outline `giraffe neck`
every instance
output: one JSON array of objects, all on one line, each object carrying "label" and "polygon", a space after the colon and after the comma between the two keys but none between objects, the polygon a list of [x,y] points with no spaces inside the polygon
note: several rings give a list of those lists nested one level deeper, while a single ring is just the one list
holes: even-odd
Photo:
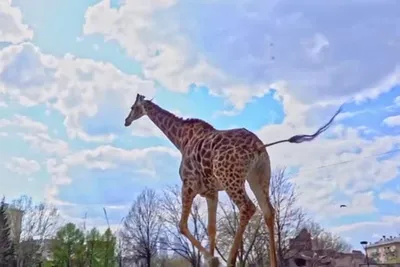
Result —
[{"label": "giraffe neck", "polygon": [[184,119],[178,117],[172,113],[164,109],[150,101],[146,100],[144,106],[147,115],[150,119],[166,136],[175,146],[178,150],[182,151],[184,147],[185,142],[184,141]]}]

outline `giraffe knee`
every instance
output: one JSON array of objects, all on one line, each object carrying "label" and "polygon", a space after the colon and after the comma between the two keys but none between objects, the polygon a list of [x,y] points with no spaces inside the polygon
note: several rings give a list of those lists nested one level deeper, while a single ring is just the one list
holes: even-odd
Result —
[{"label": "giraffe knee", "polygon": [[249,220],[255,213],[256,211],[256,207],[254,203],[253,202],[249,202],[247,203],[241,207],[240,211],[241,213],[241,219],[245,220]]},{"label": "giraffe knee", "polygon": [[181,221],[179,224],[179,230],[180,234],[185,235],[186,235],[187,231],[188,227],[187,229],[187,224]]},{"label": "giraffe knee", "polygon": [[269,220],[274,220],[275,216],[275,210],[271,203],[268,201],[266,201],[266,203],[260,205],[261,207],[262,212],[266,221]]},{"label": "giraffe knee", "polygon": [[273,219],[275,218],[276,211],[275,210],[275,209],[269,201],[268,203],[269,211],[267,215],[267,216]]},{"label": "giraffe knee", "polygon": [[212,235],[216,233],[216,227],[213,225],[208,225],[207,230],[209,235]]}]

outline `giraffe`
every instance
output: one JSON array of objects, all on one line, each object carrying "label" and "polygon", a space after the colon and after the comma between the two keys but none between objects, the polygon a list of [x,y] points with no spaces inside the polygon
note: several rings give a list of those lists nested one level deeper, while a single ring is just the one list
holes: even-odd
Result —
[{"label": "giraffe", "polygon": [[[208,123],[197,118],[187,119],[180,118],[147,99],[142,94],[137,94],[136,99],[125,121],[125,127],[130,126],[135,121],[146,115],[166,136],[180,152],[182,156],[179,172],[182,183],[181,193],[182,203],[181,219],[179,225],[180,231],[210,262],[210,266],[218,266],[218,258],[214,257],[214,253],[216,245],[216,218],[218,199],[218,192],[224,190],[237,206],[239,210],[239,223],[227,261],[228,267],[235,267],[238,250],[248,223],[256,211],[256,207],[247,194],[245,188],[245,182],[248,182],[260,207],[270,234],[270,241],[269,250],[271,267],[278,267],[274,234],[275,211],[270,200],[269,192],[271,173],[270,159],[266,147],[285,142],[294,143],[299,143],[312,140],[328,128],[341,109],[336,112],[329,122],[312,135],[296,135],[291,138],[265,144],[252,132],[244,128],[225,130],[218,130]],[[201,243],[191,234],[188,228],[188,220],[193,200],[198,195],[206,198],[208,214],[207,230],[209,241],[209,250],[203,247]]]}]

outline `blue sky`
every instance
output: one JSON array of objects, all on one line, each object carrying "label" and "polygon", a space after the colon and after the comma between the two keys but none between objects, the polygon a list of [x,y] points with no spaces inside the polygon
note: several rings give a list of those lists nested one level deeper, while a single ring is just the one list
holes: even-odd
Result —
[{"label": "blue sky", "polygon": [[[375,240],[380,235],[392,235],[400,233],[398,212],[400,205],[399,154],[395,152],[379,157],[378,155],[400,148],[400,56],[396,51],[400,48],[399,21],[394,10],[400,9],[400,2],[392,0],[319,3],[309,0],[297,3],[287,0],[270,2],[214,1],[205,2],[170,0],[137,1],[133,4],[127,1],[41,1],[13,0],[0,2],[0,20],[5,22],[0,25],[0,91],[1,193],[10,199],[26,193],[36,200],[50,201],[59,207],[64,217],[70,220],[79,220],[87,211],[88,219],[93,225],[105,225],[101,207],[108,207],[111,224],[117,225],[138,192],[147,186],[161,191],[166,185],[179,183],[178,170],[180,155],[167,139],[145,118],[125,129],[123,121],[138,92],[155,98],[155,102],[180,116],[203,118],[219,128],[247,127],[267,142],[304,132],[312,132],[331,116],[340,104],[345,103],[343,113],[328,132],[315,142],[298,145],[280,145],[269,149],[273,167],[286,166],[298,171],[292,177],[300,193],[299,204],[327,228],[340,234],[357,247],[360,240]],[[341,203],[348,204],[348,209],[338,209]],[[344,161],[349,163],[326,166]]]}]

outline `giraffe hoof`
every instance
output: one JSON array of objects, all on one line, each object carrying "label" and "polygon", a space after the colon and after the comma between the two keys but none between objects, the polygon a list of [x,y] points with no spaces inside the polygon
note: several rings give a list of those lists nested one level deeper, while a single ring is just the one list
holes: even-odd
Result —
[{"label": "giraffe hoof", "polygon": [[216,257],[214,257],[210,259],[209,262],[209,267],[217,267],[221,266],[219,264],[219,259]]}]

